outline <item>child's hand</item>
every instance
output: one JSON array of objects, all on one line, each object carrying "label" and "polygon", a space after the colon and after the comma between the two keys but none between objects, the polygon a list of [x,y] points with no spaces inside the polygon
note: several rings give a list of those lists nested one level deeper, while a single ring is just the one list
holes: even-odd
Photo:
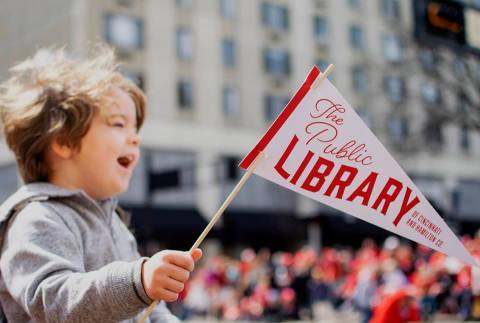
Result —
[{"label": "child's hand", "polygon": [[188,280],[190,273],[194,268],[194,263],[203,256],[201,249],[195,249],[192,253],[172,250],[165,250],[157,253],[144,263],[142,267],[142,282],[146,293],[152,300],[163,300],[169,302],[177,300],[180,292],[184,289],[184,283]]}]

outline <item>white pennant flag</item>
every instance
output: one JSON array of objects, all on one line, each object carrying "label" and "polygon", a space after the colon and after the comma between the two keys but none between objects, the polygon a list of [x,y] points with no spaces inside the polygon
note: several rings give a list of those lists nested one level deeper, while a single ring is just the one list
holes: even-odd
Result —
[{"label": "white pennant flag", "polygon": [[335,87],[325,78],[315,90],[310,88],[320,73],[319,69],[314,67],[303,84],[258,143],[239,165],[246,170],[263,150],[264,156],[252,172],[258,175],[287,188],[373,224],[473,265],[477,265],[474,259],[416,186],[401,168]]}]

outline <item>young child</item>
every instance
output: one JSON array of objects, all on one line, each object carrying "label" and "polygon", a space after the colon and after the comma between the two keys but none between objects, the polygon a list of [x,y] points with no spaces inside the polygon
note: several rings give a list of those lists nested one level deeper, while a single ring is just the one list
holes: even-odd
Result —
[{"label": "young child", "polygon": [[[96,58],[89,60],[68,59],[60,49],[48,55],[38,55],[15,66],[11,71],[12,75],[0,88],[0,115],[7,144],[15,155],[21,175],[25,184],[0,206],[0,303],[7,322],[135,322],[153,300],[172,301],[176,300],[201,254],[200,248],[191,253],[178,251],[162,251],[149,258],[140,258],[134,238],[115,211],[117,203],[114,197],[126,190],[133,170],[139,158],[139,131],[144,120],[146,101],[143,92],[130,81],[117,72],[112,49],[100,46]],[[178,322],[162,301],[149,318],[149,322]]]}]

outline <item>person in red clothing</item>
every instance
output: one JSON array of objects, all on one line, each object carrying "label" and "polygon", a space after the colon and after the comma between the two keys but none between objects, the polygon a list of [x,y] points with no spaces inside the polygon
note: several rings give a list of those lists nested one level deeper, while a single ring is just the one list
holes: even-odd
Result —
[{"label": "person in red clothing", "polygon": [[383,298],[383,299],[374,310],[370,323],[399,323],[420,321],[420,315],[418,306],[416,305],[413,297],[405,290],[400,290],[392,294]]}]

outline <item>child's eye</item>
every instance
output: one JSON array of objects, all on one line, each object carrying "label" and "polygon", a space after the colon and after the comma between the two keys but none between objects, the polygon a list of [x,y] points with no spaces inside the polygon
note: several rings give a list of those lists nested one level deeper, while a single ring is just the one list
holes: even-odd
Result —
[{"label": "child's eye", "polygon": [[124,127],[124,124],[119,122],[115,122],[117,123],[113,123],[112,126],[122,128]]}]

